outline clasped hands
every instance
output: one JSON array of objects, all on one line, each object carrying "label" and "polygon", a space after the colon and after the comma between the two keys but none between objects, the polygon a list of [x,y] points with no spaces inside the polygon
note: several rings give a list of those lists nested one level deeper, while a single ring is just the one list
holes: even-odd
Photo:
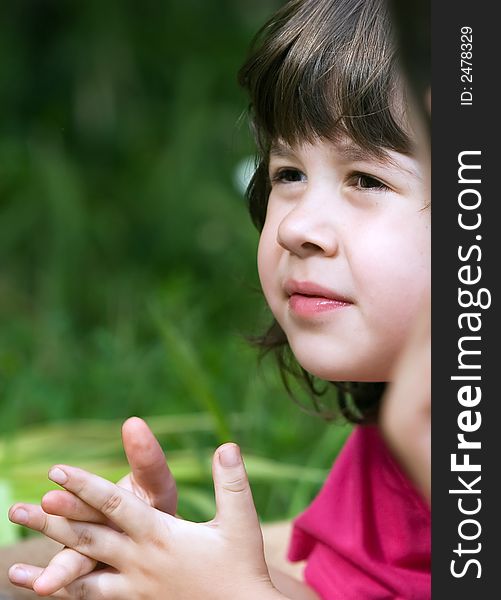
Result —
[{"label": "clasped hands", "polygon": [[[123,425],[124,446],[132,472],[117,485],[78,468],[62,465],[52,467],[48,477],[65,489],[47,492],[40,505],[16,504],[9,511],[9,520],[40,532],[65,546],[44,569],[21,563],[10,568],[9,577],[14,584],[33,590],[39,595],[65,599],[85,598],[94,600],[135,599],[173,599],[177,600],[216,599],[252,599],[275,600],[286,598],[273,587],[265,561],[262,535],[248,480],[238,446],[228,443],[216,450],[213,460],[213,475],[216,499],[216,516],[208,523],[193,523],[176,517],[177,493],[174,479],[166,463],[162,449],[144,421],[133,417]],[[99,561],[104,568],[95,568]]]}]

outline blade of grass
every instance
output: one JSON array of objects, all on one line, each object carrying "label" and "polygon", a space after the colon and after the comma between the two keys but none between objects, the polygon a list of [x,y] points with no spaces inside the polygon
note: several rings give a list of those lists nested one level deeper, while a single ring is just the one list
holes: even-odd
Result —
[{"label": "blade of grass", "polygon": [[[328,427],[318,441],[309,455],[306,468],[310,468],[314,465],[321,464],[332,463],[340,451],[352,430],[352,426],[347,424],[343,425],[333,425]],[[293,519],[311,500],[312,494],[318,491],[320,486],[318,484],[303,478],[301,478],[292,496],[288,512],[288,517]],[[327,474],[325,471],[324,479],[318,483],[322,484]]]},{"label": "blade of grass", "polygon": [[232,439],[230,424],[215,395],[197,354],[193,346],[188,340],[170,321],[160,315],[158,310],[152,309],[153,314],[164,340],[169,359],[174,363],[178,375],[191,397],[199,403],[200,407],[212,416],[220,443]]},{"label": "blade of grass", "polygon": [[15,543],[19,536],[19,531],[8,519],[7,515],[9,507],[14,503],[11,484],[8,481],[0,480],[0,545],[7,545]]}]

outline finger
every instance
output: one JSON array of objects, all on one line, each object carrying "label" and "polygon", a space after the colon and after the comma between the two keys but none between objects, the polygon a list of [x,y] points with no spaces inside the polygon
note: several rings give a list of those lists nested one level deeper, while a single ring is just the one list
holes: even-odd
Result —
[{"label": "finger", "polygon": [[158,441],[144,421],[136,417],[132,417],[125,422],[122,428],[122,436],[124,448],[132,472],[131,477],[132,490],[137,496],[142,498],[156,508],[172,515],[176,514],[177,504],[177,491],[174,478],[166,462],[164,453]]},{"label": "finger", "polygon": [[9,512],[9,518],[12,522],[22,525],[39,532],[56,541],[96,560],[110,565],[119,569],[127,564],[127,554],[129,550],[127,538],[114,530],[102,525],[76,522],[58,516],[48,515],[38,505],[18,504],[12,507]]},{"label": "finger", "polygon": [[257,526],[259,530],[259,524],[245,467],[238,446],[234,444],[225,444],[216,450],[213,462],[213,474],[215,489],[217,512],[216,520],[224,527],[233,528],[243,531],[253,531]]},{"label": "finger", "polygon": [[35,581],[32,587],[35,592],[42,596],[48,596],[67,586],[80,577],[92,572],[96,566],[96,561],[70,548],[65,548],[55,556],[53,558]]},{"label": "finger", "polygon": [[63,490],[52,490],[45,494],[41,502],[42,509],[46,513],[63,517],[74,520],[92,523],[97,523],[106,524],[107,520],[101,513],[70,492]]},{"label": "finger", "polygon": [[121,600],[132,597],[130,591],[127,587],[124,576],[110,569],[102,569],[83,576],[51,596],[63,600],[72,600],[85,598],[87,600]]},{"label": "finger", "polygon": [[152,531],[158,528],[158,521],[155,510],[143,502],[130,492],[98,476],[74,467],[60,465],[52,468],[49,473],[49,478],[77,496],[92,507],[96,509],[120,528],[133,539],[137,541],[150,537]]},{"label": "finger", "polygon": [[43,568],[41,567],[25,564],[19,563],[11,566],[8,572],[8,576],[11,583],[21,588],[31,589],[35,580],[39,577],[43,570]]},{"label": "finger", "polygon": [[39,596],[48,596],[53,594],[82,576],[92,572],[96,565],[95,561],[69,548],[65,548],[54,557],[49,563],[45,569],[37,566],[25,564],[15,564],[9,570],[9,578],[12,583],[20,587],[34,590]]},{"label": "finger", "polygon": [[[34,583],[43,570],[43,568],[19,563],[21,564],[16,564],[11,567],[8,572],[8,577],[12,584],[25,589],[33,590]],[[68,600],[70,598],[63,589],[51,594],[51,597],[56,598],[64,598]]]}]

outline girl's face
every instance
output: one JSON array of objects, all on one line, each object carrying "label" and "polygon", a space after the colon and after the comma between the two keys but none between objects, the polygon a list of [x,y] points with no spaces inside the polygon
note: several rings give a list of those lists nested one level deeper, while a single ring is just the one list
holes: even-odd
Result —
[{"label": "girl's face", "polygon": [[270,156],[270,178],[272,186],[258,252],[259,275],[266,299],[275,317],[285,333],[295,357],[307,371],[325,380],[338,381],[386,381],[390,379],[392,367],[403,345],[423,296],[430,292],[430,211],[424,207],[428,199],[428,188],[420,173],[417,160],[395,152],[388,152],[388,159],[378,160],[348,139],[335,144],[323,141],[292,148],[279,143],[273,147]]}]

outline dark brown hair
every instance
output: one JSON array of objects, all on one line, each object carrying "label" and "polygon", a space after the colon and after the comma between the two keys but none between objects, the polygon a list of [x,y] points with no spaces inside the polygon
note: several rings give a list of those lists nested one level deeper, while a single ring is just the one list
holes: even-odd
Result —
[{"label": "dark brown hair", "polygon": [[[321,139],[333,141],[346,136],[381,159],[388,149],[410,155],[412,148],[404,110],[405,104],[403,87],[396,59],[391,23],[384,0],[291,0],[280,9],[255,37],[250,56],[239,72],[239,83],[249,92],[251,121],[258,152],[256,169],[247,191],[250,214],[260,232],[265,220],[270,187],[268,171],[269,152],[273,142],[280,140],[292,146]],[[330,419],[337,413],[323,402],[323,397],[332,386],[320,384],[295,361],[281,327],[274,321],[268,331],[256,341],[264,352],[274,350],[283,380],[290,393],[289,374],[299,376],[310,393],[316,411]],[[352,422],[374,422],[385,383],[332,382],[337,390],[337,404],[342,413]]]}]

